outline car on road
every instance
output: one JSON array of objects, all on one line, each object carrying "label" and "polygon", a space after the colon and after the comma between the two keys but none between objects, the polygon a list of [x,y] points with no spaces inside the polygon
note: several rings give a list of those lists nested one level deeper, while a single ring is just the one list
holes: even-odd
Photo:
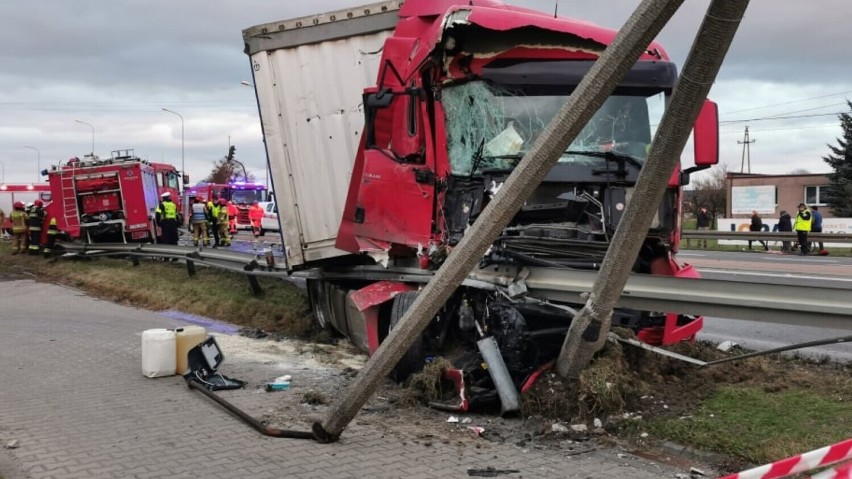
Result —
[{"label": "car on road", "polygon": [[277,205],[275,201],[269,202],[262,202],[258,204],[264,209],[264,214],[261,223],[261,230],[260,234],[262,235],[267,231],[280,231],[280,226],[278,216]]}]

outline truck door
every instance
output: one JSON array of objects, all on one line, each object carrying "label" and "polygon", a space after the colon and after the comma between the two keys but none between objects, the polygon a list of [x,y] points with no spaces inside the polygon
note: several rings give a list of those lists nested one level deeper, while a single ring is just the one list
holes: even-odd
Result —
[{"label": "truck door", "polygon": [[379,82],[386,86],[366,91],[364,99],[366,119],[364,149],[364,163],[354,216],[353,233],[358,236],[415,247],[429,244],[432,229],[435,189],[435,178],[434,161],[427,158],[423,130],[421,89],[413,81],[407,85],[395,82]]}]

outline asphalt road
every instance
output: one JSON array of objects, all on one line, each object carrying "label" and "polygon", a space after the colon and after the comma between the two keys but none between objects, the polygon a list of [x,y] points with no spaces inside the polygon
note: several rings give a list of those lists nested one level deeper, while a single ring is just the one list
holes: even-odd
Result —
[{"label": "asphalt road", "polygon": [[[847,257],[782,255],[772,252],[726,252],[695,250],[684,250],[678,256],[679,261],[692,264],[707,278],[793,285],[802,284],[852,290],[852,258]],[[731,340],[748,349],[761,350],[776,348],[792,344],[852,335],[852,321],[848,329],[825,329],[806,326],[807,312],[802,313],[802,326],[794,326],[764,323],[724,318],[706,317],[704,329],[699,335],[699,339],[717,342]],[[852,361],[852,343],[844,343],[798,350],[802,355],[812,357],[828,356],[833,359],[844,362]]]}]

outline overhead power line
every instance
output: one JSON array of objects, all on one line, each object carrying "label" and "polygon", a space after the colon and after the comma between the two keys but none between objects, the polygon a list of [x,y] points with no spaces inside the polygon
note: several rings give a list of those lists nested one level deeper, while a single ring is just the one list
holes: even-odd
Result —
[{"label": "overhead power line", "polygon": [[795,100],[756,107],[738,110],[724,113],[720,113],[720,115],[727,115],[744,112],[758,110],[771,107],[780,106],[798,103],[836,96],[843,95],[852,94],[852,91],[845,91],[841,92],[830,94]]}]

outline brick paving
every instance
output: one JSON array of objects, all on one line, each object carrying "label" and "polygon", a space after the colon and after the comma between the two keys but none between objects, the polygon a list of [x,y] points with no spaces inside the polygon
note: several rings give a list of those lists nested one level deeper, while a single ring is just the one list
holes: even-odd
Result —
[{"label": "brick paving", "polygon": [[[500,477],[625,478],[673,477],[677,471],[613,451],[599,451],[578,455],[493,443],[468,435],[453,441],[418,441],[375,418],[360,418],[346,431],[338,444],[322,445],[309,441],[264,437],[194,391],[190,391],[179,377],[148,379],[141,375],[140,344],[141,332],[148,328],[177,326],[175,321],[158,314],[94,299],[71,289],[25,280],[0,280],[0,445],[16,439],[20,447],[0,450],[0,474],[4,479],[221,478],[438,478],[469,477],[468,468],[518,470]],[[252,389],[223,392],[249,414],[257,417],[272,413],[284,395],[262,394]],[[274,377],[277,365],[271,360],[237,360],[232,364],[226,359],[232,377],[256,380]],[[281,427],[306,428],[305,421]]]}]

